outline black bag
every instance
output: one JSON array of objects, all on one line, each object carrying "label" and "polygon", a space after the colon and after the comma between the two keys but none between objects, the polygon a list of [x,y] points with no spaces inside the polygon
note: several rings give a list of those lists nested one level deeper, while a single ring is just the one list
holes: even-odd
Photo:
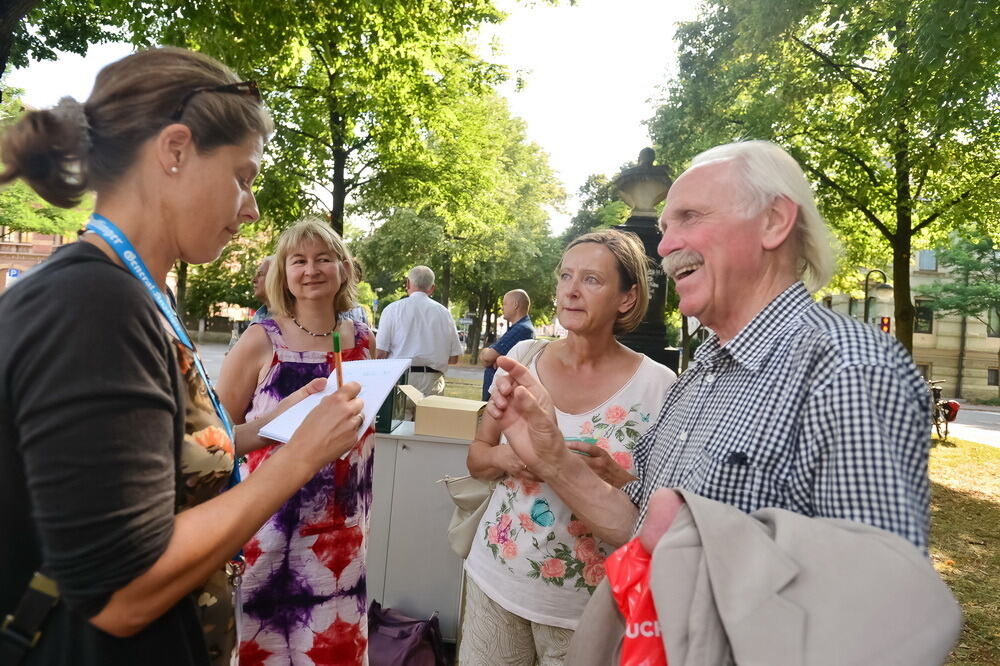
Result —
[{"label": "black bag", "polygon": [[383,609],[376,600],[372,600],[369,610],[368,647],[369,666],[446,666],[437,611],[428,620],[419,620],[411,618],[389,608]]}]

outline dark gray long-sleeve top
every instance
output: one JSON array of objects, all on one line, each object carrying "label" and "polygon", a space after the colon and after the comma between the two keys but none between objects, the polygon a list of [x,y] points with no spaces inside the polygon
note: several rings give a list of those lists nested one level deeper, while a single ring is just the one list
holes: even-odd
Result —
[{"label": "dark gray long-sleeve top", "polygon": [[155,306],[140,282],[89,243],[66,245],[0,297],[0,616],[12,610],[41,560],[59,584],[62,600],[46,626],[42,643],[32,653],[28,663],[128,663],[141,654],[143,663],[202,663],[198,642],[203,640],[188,598],[148,628],[130,639],[115,639],[93,628],[87,620],[102,609],[112,594],[148,569],[165,550],[173,529],[177,457],[184,427],[180,379],[174,355]]}]

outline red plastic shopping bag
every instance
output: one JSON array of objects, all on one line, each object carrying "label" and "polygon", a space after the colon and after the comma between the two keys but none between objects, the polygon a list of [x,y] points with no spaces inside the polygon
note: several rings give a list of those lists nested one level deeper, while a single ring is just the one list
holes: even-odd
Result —
[{"label": "red plastic shopping bag", "polygon": [[605,561],[605,570],[613,595],[625,621],[626,630],[622,650],[621,666],[667,666],[667,658],[663,644],[660,627],[649,584],[651,557],[636,537],[611,554]]}]

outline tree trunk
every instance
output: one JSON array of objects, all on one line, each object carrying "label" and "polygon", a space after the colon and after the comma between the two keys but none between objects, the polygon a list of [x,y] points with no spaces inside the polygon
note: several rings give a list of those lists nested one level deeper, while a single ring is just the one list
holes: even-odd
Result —
[{"label": "tree trunk", "polygon": [[473,327],[470,331],[471,340],[468,346],[470,355],[474,359],[478,358],[484,323],[483,321],[485,313],[485,305],[487,301],[487,288],[483,287],[480,292],[476,306],[476,314]]},{"label": "tree trunk", "polygon": [[450,285],[452,277],[451,266],[451,260],[450,255],[446,255],[444,261],[444,266],[442,272],[442,277],[440,287],[440,296],[442,304],[446,307],[449,307],[450,295]]},{"label": "tree trunk", "polygon": [[[913,201],[910,182],[911,170],[909,147],[910,135],[906,119],[910,112],[907,101],[903,98],[898,105],[895,132],[892,142],[894,152],[893,165],[895,176],[895,208],[896,228],[892,239],[893,253],[894,309],[896,320],[896,337],[912,356],[913,350],[913,333],[915,309],[913,305],[910,284],[910,267],[913,229],[912,225]],[[895,34],[890,37],[902,58],[910,51],[907,26],[904,18],[895,24]]]},{"label": "tree trunk", "polygon": [[[961,319],[960,336],[960,341],[959,354],[957,364],[958,368],[955,395],[956,398],[962,398],[963,388],[963,382],[965,367],[965,361],[967,334],[967,317],[963,315]],[[1000,349],[998,349],[998,356],[1000,356]]]},{"label": "tree trunk", "polygon": [[912,356],[913,344],[913,323],[915,311],[910,294],[910,272],[911,238],[908,233],[905,237],[897,233],[893,249],[893,266],[894,310],[896,321],[895,335],[900,342]]},{"label": "tree trunk", "polygon": [[[338,112],[338,98],[336,92],[338,84],[338,75],[336,71],[327,71],[329,83],[329,118],[333,165],[331,176],[332,196],[330,219],[331,226],[336,233],[343,237],[344,211],[346,199],[346,165],[348,154],[346,143],[347,130],[344,116]],[[330,44],[330,52],[336,52],[335,44]]]},{"label": "tree trunk", "polygon": [[896,229],[892,239],[893,251],[894,312],[896,319],[896,337],[912,356],[913,350],[913,329],[915,309],[912,302],[910,282],[910,266],[912,250],[912,198],[910,186],[910,170],[907,129],[906,124],[900,120],[897,124],[896,150],[894,156],[896,207],[895,205]]},{"label": "tree trunk", "polygon": [[28,12],[38,4],[40,0],[14,0],[4,4],[0,12],[0,77],[5,73],[13,42],[13,33]]},{"label": "tree trunk", "polygon": [[495,342],[495,333],[496,329],[495,322],[495,312],[493,311],[492,300],[492,291],[487,302],[488,303],[486,311],[486,332],[485,336],[484,347]]},{"label": "tree trunk", "polygon": [[178,260],[176,270],[177,275],[176,292],[177,310],[182,321],[187,317],[186,306],[186,299],[187,277],[188,263]]},{"label": "tree trunk", "polygon": [[332,178],[333,199],[331,209],[331,226],[338,235],[343,236],[344,220],[344,210],[346,198],[345,177],[347,154],[342,138],[342,132],[334,132],[336,146],[333,156],[334,160]]}]

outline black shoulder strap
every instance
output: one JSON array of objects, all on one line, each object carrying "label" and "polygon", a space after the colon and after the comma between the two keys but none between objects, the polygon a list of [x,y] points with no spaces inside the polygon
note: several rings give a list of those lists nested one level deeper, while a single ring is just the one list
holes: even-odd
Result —
[{"label": "black shoulder strap", "polygon": [[40,570],[35,572],[26,590],[13,613],[6,616],[0,628],[0,666],[14,666],[22,661],[29,650],[35,646],[41,638],[43,625],[59,599],[58,586],[55,581]]}]

